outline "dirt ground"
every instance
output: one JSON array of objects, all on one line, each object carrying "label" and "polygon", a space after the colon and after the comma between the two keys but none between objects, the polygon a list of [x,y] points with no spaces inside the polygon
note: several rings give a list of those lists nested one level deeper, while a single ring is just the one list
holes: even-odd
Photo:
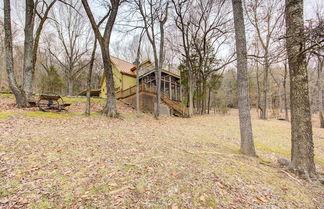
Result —
[{"label": "dirt ground", "polygon": [[[118,107],[123,119],[109,119],[95,112],[89,117],[84,117],[84,99],[66,98],[72,105],[66,113],[45,113],[32,109],[16,110],[11,96],[0,96],[0,208],[170,208],[174,209],[181,208],[320,208],[324,206],[324,187],[317,183],[308,183],[278,165],[277,159],[290,156],[290,124],[284,121],[274,120],[260,120],[253,116],[253,129],[258,158],[247,157],[239,154],[239,128],[237,111],[233,110],[227,115],[215,114],[191,118],[163,117],[157,121],[150,115],[144,114],[137,117],[132,109],[119,103]],[[317,119],[314,115],[314,127],[315,159],[318,172],[324,173],[324,130],[316,126]],[[102,100],[94,100],[93,109],[99,111],[103,104]]]}]

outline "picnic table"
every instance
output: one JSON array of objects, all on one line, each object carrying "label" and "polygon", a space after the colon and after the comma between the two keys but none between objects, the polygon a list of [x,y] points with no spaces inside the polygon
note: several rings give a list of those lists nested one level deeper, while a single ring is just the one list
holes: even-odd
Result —
[{"label": "picnic table", "polygon": [[63,110],[66,110],[64,109],[72,104],[70,104],[64,103],[64,102],[63,98],[59,95],[54,93],[45,93],[47,94],[43,94],[39,95],[39,99],[36,104],[34,101],[34,105],[36,105],[39,109],[40,110],[44,112],[59,112]]}]

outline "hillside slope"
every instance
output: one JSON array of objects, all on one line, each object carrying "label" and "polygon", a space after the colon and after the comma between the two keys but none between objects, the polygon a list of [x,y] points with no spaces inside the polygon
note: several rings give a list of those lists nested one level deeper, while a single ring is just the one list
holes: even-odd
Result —
[{"label": "hillside slope", "polygon": [[[124,115],[125,119],[109,119],[97,115],[87,118],[78,115],[65,118],[58,114],[50,115],[37,112],[33,115],[19,113],[0,119],[0,208],[5,208],[23,206],[29,208],[77,208],[81,206],[104,208],[268,208],[319,208],[324,205],[323,186],[312,185],[302,180],[295,178],[293,174],[287,172],[277,164],[277,157],[288,157],[290,148],[289,123],[275,120],[265,121],[254,119],[253,125],[256,147],[259,158],[250,158],[238,154],[239,140],[238,122],[235,111],[229,115],[220,115],[200,116],[189,119],[167,117],[157,120],[146,114],[139,118],[131,113]],[[314,127],[315,150],[317,169],[323,173],[324,146],[323,139],[324,131]]]}]

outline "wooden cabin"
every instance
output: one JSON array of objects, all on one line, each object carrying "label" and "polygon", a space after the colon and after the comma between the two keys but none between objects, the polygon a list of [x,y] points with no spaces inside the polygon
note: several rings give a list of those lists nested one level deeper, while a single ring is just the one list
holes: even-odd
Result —
[{"label": "wooden cabin", "polygon": [[[116,95],[117,99],[126,103],[135,108],[136,106],[136,73],[138,73],[139,83],[139,88],[140,108],[142,112],[154,113],[156,108],[156,81],[154,64],[149,60],[142,62],[139,66],[139,70],[137,70],[135,65],[112,56],[113,67],[113,71]],[[160,115],[170,115],[187,116],[188,109],[181,103],[181,97],[180,74],[179,70],[170,66],[166,66],[161,71],[161,94]],[[104,98],[106,97],[107,92],[105,76],[103,76],[101,80],[101,91],[100,96]]]},{"label": "wooden cabin", "polygon": [[[174,101],[181,102],[181,98],[180,77],[180,71],[170,66],[167,66],[161,70],[161,94],[162,94],[170,99]],[[139,81],[141,86],[144,86],[144,88],[155,88],[156,86],[156,82],[154,65],[155,64],[148,60],[142,63],[141,62],[139,73]]]},{"label": "wooden cabin", "polygon": [[[136,66],[133,64],[123,60],[116,57],[111,56],[113,75],[115,87],[115,91],[118,92],[123,91],[127,89],[136,85]],[[100,81],[100,87],[101,85],[100,92],[100,97],[105,98],[107,97],[106,76],[103,74]]]}]

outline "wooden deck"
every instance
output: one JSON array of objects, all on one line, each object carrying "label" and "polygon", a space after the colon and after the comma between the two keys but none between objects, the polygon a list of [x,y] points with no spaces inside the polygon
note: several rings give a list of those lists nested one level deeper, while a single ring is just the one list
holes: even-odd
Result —
[{"label": "wooden deck", "polygon": [[[182,117],[188,117],[189,113],[188,108],[178,101],[175,101],[171,99],[166,95],[161,92],[161,99],[168,107],[172,109],[175,115]],[[116,98],[120,100],[136,95],[136,86],[134,86],[124,90],[116,92]],[[146,86],[144,85],[140,85],[139,92],[140,93],[144,92],[152,94],[155,96],[156,96],[156,88],[151,86],[151,87]]]}]

